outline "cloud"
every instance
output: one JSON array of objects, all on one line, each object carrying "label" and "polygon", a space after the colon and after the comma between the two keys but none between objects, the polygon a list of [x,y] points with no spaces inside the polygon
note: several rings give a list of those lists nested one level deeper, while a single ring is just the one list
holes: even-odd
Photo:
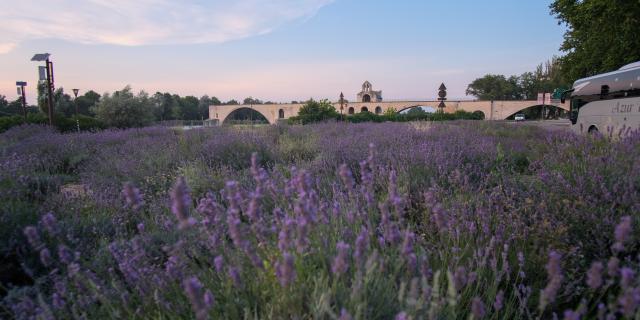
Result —
[{"label": "cloud", "polygon": [[22,41],[34,39],[52,38],[87,44],[104,44],[127,45],[219,43],[267,33],[288,22],[311,17],[321,8],[335,0],[138,0],[45,0],[0,0],[0,40],[0,53],[6,53]]}]

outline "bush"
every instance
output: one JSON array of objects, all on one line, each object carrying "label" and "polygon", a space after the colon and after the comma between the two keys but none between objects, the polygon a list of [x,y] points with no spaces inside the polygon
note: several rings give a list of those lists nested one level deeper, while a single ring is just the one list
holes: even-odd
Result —
[{"label": "bush", "polygon": [[331,103],[327,100],[316,101],[312,99],[304,104],[299,111],[298,116],[289,118],[289,123],[309,124],[310,123],[328,121],[326,120],[336,119],[340,116]]}]

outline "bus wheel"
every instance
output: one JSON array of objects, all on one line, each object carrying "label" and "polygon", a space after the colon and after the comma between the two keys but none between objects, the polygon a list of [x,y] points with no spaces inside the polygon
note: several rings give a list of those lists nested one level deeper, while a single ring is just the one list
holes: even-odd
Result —
[{"label": "bus wheel", "polygon": [[594,125],[593,125],[589,127],[588,132],[590,134],[597,134],[599,132],[598,128]]}]

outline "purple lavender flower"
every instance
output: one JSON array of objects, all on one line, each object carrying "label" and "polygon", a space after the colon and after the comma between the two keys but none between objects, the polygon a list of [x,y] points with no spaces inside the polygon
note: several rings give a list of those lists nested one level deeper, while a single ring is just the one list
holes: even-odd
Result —
[{"label": "purple lavender flower", "polygon": [[348,255],[350,246],[341,241],[337,245],[337,256],[334,258],[332,266],[332,271],[334,275],[339,276],[343,274],[349,269]]},{"label": "purple lavender flower", "polygon": [[616,241],[612,247],[615,252],[620,252],[625,250],[624,245],[629,239],[632,229],[631,223],[632,221],[630,216],[625,216],[621,218],[621,222],[616,226],[614,233],[615,239]]},{"label": "purple lavender flower", "polygon": [[52,262],[52,258],[49,250],[50,249],[44,248],[40,251],[40,260],[45,267],[48,267]]},{"label": "purple lavender flower", "polygon": [[23,232],[32,248],[36,249],[36,250],[40,248],[42,245],[42,243],[36,227],[32,226],[29,226],[25,227],[24,232]]},{"label": "purple lavender flower", "polygon": [[640,303],[640,288],[634,289],[628,289],[623,292],[618,298],[618,303],[620,306],[622,314],[627,318],[631,319],[635,313],[639,303]]},{"label": "purple lavender flower", "polygon": [[627,267],[623,267],[620,271],[621,278],[620,283],[621,287],[624,289],[630,288],[632,284],[634,279],[635,273],[632,269]]},{"label": "purple lavender flower", "polygon": [[242,285],[242,283],[240,273],[240,269],[236,267],[229,267],[228,270],[229,275],[233,282],[236,287],[241,287]]},{"label": "purple lavender flower", "polygon": [[587,278],[586,282],[589,287],[594,290],[599,288],[602,284],[602,275],[604,268],[603,264],[600,262],[594,262],[591,266],[587,273]]},{"label": "purple lavender flower", "polygon": [[493,306],[495,311],[497,312],[501,310],[503,308],[504,304],[504,292],[505,291],[501,290],[497,293]]},{"label": "purple lavender flower", "polygon": [[395,320],[408,320],[410,319],[406,312],[402,311],[403,312],[398,313],[395,318]]},{"label": "purple lavender flower", "polygon": [[355,248],[354,257],[357,265],[359,266],[363,264],[365,259],[364,258],[369,246],[369,238],[370,238],[368,230],[364,227],[357,238],[355,242]]},{"label": "purple lavender flower", "polygon": [[222,256],[216,256],[214,259],[214,264],[216,271],[216,272],[220,273],[223,271],[224,265],[224,257]]},{"label": "purple lavender flower", "polygon": [[555,251],[551,251],[549,255],[549,259],[546,267],[548,275],[549,280],[547,285],[542,291],[540,298],[540,306],[542,310],[550,303],[554,302],[558,291],[560,288],[563,277],[560,263],[561,255]]},{"label": "purple lavender flower", "polygon": [[65,264],[69,264],[73,262],[74,260],[74,256],[72,252],[67,246],[63,245],[59,245],[58,248],[58,254],[60,261],[64,263]]},{"label": "purple lavender flower", "polygon": [[57,220],[53,214],[52,212],[49,212],[43,216],[41,220],[41,222],[45,229],[49,234],[54,236],[58,234],[59,232],[59,228]]},{"label": "purple lavender flower", "polygon": [[191,304],[196,316],[198,320],[208,319],[208,312],[213,303],[213,296],[210,291],[207,290],[207,294],[203,293],[203,286],[200,282],[197,277],[190,277],[183,282],[185,292]]},{"label": "purple lavender flower", "polygon": [[276,275],[282,287],[286,287],[295,281],[296,277],[295,263],[293,255],[287,252],[285,252],[281,261],[276,262],[275,267],[276,271]]},{"label": "purple lavender flower", "polygon": [[474,297],[472,301],[472,308],[471,306],[472,311],[473,319],[482,319],[485,315],[486,313],[485,306],[481,299],[477,297]]},{"label": "purple lavender flower", "polygon": [[405,235],[404,240],[402,246],[401,253],[406,256],[411,254],[412,252],[413,254],[413,244],[415,240],[415,234],[412,232],[407,230],[406,232],[405,230]]},{"label": "purple lavender flower", "polygon": [[143,206],[144,202],[143,201],[143,197],[139,189],[134,186],[130,181],[124,184],[122,192],[121,192],[125,199],[125,207],[131,208],[135,211],[139,210]]},{"label": "purple lavender flower", "polygon": [[342,308],[338,320],[352,320],[352,318],[348,311],[346,309]]},{"label": "purple lavender flower", "polygon": [[462,266],[461,266],[457,268],[456,269],[453,275],[454,288],[458,291],[462,290],[466,285],[467,283],[467,274],[466,269]]},{"label": "purple lavender flower", "polygon": [[179,228],[184,229],[191,226],[195,224],[195,220],[190,217],[190,211],[192,204],[190,193],[189,189],[184,178],[185,177],[179,177],[171,192],[171,196],[172,204],[171,209],[173,213],[179,221]]}]

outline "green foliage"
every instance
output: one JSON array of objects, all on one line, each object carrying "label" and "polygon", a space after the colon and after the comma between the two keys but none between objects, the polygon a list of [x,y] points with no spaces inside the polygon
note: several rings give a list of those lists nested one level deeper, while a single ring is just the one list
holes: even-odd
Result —
[{"label": "green foliage", "polygon": [[548,92],[550,93],[559,88],[569,88],[568,82],[564,81],[560,61],[556,56],[550,60],[537,66],[536,70],[532,72],[526,72],[519,76],[514,75],[509,77],[502,75],[495,75],[489,74],[475,80],[469,85],[466,91],[466,95],[472,95],[482,100],[536,100],[539,92]]},{"label": "green foliage", "polygon": [[484,120],[484,114],[478,111],[474,112],[468,112],[460,110],[453,113],[442,113],[438,112],[434,113],[430,113],[426,112],[420,108],[414,108],[405,114],[394,114],[386,113],[381,115],[377,115],[369,112],[363,112],[348,116],[343,118],[345,121],[353,123],[376,122],[397,122],[420,121],[442,121],[465,120]]},{"label": "green foliage", "polygon": [[94,107],[94,111],[98,120],[110,127],[125,128],[136,127],[140,127],[148,125],[153,121],[153,104],[146,93],[141,92],[137,95],[133,94],[129,85],[122,90],[114,92],[113,94],[106,93],[98,104]]},{"label": "green foliage", "polygon": [[638,26],[640,22],[640,2],[625,0],[587,0],[583,1],[571,0],[555,0],[551,5],[551,12],[559,20],[559,24],[566,24],[568,28],[561,48],[566,54],[561,60],[565,78],[571,82],[584,77],[615,70],[626,64],[640,60],[640,37],[638,37]]},{"label": "green foliage", "polygon": [[298,123],[305,124],[330,120],[339,118],[341,116],[339,114],[330,102],[327,100],[316,101],[310,98],[301,108],[298,114],[298,116],[290,118],[289,123]]},{"label": "green foliage", "polygon": [[[81,131],[91,131],[105,129],[106,125],[95,118],[83,115],[74,116],[69,118],[57,113],[54,119],[54,124],[57,129],[62,132],[69,132],[77,130],[78,122],[75,121],[78,120]],[[8,117],[0,117],[0,132],[3,132],[13,127],[25,124],[38,124],[45,125],[49,123],[48,118],[44,113],[28,113],[26,122],[23,115],[16,115]]]}]

